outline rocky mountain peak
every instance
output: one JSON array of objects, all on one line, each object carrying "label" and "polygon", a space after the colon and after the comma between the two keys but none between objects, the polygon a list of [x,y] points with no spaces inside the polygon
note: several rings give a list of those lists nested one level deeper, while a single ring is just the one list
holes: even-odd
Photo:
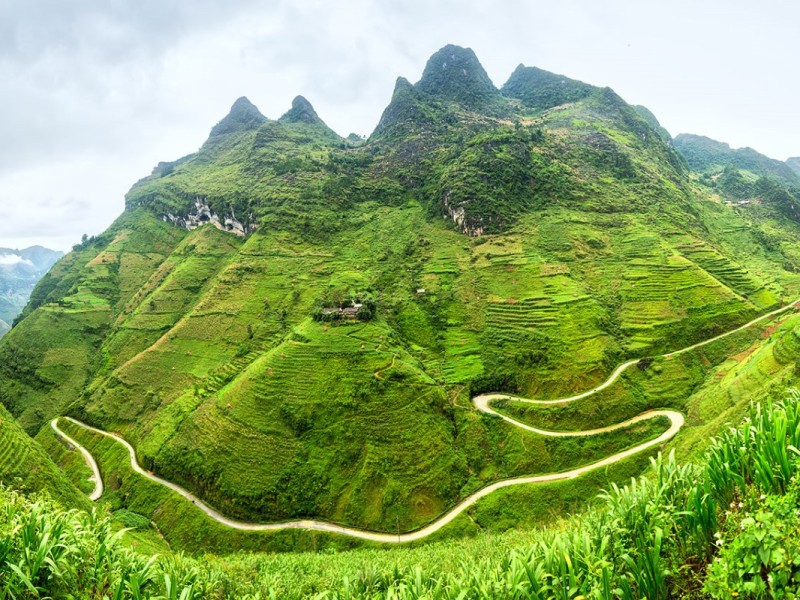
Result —
[{"label": "rocky mountain peak", "polygon": [[244,130],[255,129],[267,120],[260,112],[256,106],[250,102],[248,98],[242,96],[235,101],[230,110],[229,114],[213,127],[210,134],[211,138],[217,136]]},{"label": "rocky mountain peak", "polygon": [[426,65],[421,79],[416,85],[417,89],[426,93],[457,102],[469,107],[478,107],[500,94],[497,90],[472,49],[453,45],[447,45],[432,55]]},{"label": "rocky mountain peak", "polygon": [[292,102],[292,107],[278,120],[281,122],[293,123],[320,124],[324,124],[317,114],[311,103],[302,95],[298,95]]},{"label": "rocky mountain peak", "polygon": [[502,89],[503,95],[521,100],[526,107],[535,110],[545,110],[569,102],[575,102],[588,96],[595,88],[591,85],[534,67],[530,67],[520,64],[514,71]]},{"label": "rocky mountain peak", "polygon": [[396,81],[391,101],[384,111],[376,128],[375,133],[381,133],[391,126],[404,121],[420,119],[421,115],[417,103],[420,95],[413,85],[404,77],[398,77]]}]

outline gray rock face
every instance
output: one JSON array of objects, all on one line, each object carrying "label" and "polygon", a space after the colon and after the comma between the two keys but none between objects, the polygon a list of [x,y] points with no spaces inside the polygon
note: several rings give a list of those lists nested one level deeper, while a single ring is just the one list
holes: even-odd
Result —
[{"label": "gray rock face", "polygon": [[183,228],[189,230],[193,230],[205,224],[212,224],[217,228],[240,236],[244,236],[252,232],[257,228],[256,224],[246,224],[237,219],[231,208],[231,214],[225,215],[221,218],[212,210],[204,199],[195,198],[195,209],[186,216],[175,215],[168,213],[162,216],[162,220]]},{"label": "gray rock face", "polygon": [[464,206],[455,206],[451,204],[449,195],[445,194],[443,202],[445,217],[453,221],[461,232],[471,237],[481,236],[485,231],[485,227],[482,222],[474,223],[468,220]]}]

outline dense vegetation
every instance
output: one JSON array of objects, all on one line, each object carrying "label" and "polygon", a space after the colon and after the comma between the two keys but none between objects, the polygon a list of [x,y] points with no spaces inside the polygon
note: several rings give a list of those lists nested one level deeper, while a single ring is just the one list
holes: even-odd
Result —
[{"label": "dense vegetation", "polygon": [[779,214],[800,223],[800,175],[792,165],[792,159],[784,163],[767,157],[749,148],[734,150],[724,143],[700,136],[681,134],[674,139],[675,148],[686,158],[688,165],[700,174],[700,181],[731,203],[751,212],[761,210]]}]

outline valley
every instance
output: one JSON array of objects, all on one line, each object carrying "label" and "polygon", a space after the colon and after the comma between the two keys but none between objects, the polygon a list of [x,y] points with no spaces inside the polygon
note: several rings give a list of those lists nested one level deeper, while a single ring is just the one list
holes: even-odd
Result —
[{"label": "valley", "polygon": [[[527,577],[496,597],[554,598],[535,588],[562,585],[512,549],[522,544],[543,564],[566,548],[601,558],[583,574],[588,598],[650,598],[639,557],[679,561],[673,580],[691,588],[685,566],[696,560],[712,573],[713,533],[726,536],[724,502],[756,499],[755,484],[776,498],[791,494],[793,430],[780,429],[770,442],[767,421],[794,422],[800,359],[800,184],[794,165],[698,136],[671,136],[647,108],[630,105],[613,91],[522,65],[497,89],[471,49],[448,45],[431,56],[417,84],[398,77],[390,102],[369,138],[334,133],[303,95],[278,119],[266,118],[247,97],[237,99],[197,152],[158,165],[127,192],[124,212],[105,232],[80,242],[37,283],[25,308],[0,345],[0,497],[17,519],[54,514],[80,532],[101,526],[128,565],[152,554],[167,588],[173,559],[203,581],[211,572],[242,597],[302,597],[336,588],[337,597],[390,597],[415,577],[422,597],[437,583],[431,565],[410,567],[411,556],[442,564],[439,547],[459,556],[498,542],[479,572],[499,570]],[[744,466],[761,453],[780,464],[782,478],[759,484],[763,466],[729,474],[736,448],[751,447],[752,455],[734,459]],[[303,569],[329,554],[336,557],[325,582]],[[731,430],[758,420],[745,444],[734,445]],[[461,596],[463,580],[455,578],[451,597],[495,597],[489,590]],[[254,588],[227,578],[241,568]],[[77,513],[58,512],[40,492]],[[280,562],[272,580],[260,568]],[[376,572],[363,565],[380,555]],[[284,560],[257,553],[287,553]]]},{"label": "valley", "polygon": [[58,260],[63,256],[63,252],[46,249],[40,246],[19,249],[0,248],[0,338],[7,333],[24,308],[36,284]]},{"label": "valley", "polygon": [[[684,424],[684,416],[679,412],[668,410],[648,411],[620,423],[591,430],[575,431],[548,431],[527,425],[491,408],[491,402],[502,400],[538,405],[564,405],[590,396],[614,384],[626,370],[638,364],[643,359],[637,359],[619,365],[602,384],[586,392],[569,397],[550,400],[531,400],[503,394],[480,394],[471,400],[480,412],[498,416],[514,426],[545,437],[578,437],[593,436],[625,429],[644,421],[661,417],[667,419],[670,425],[661,435],[591,464],[563,472],[503,480],[489,485],[472,494],[430,524],[413,532],[392,534],[353,529],[331,523],[307,520],[268,524],[246,523],[229,519],[204,503],[185,489],[150,473],[137,462],[135,449],[120,436],[97,429],[67,417],[68,422],[82,429],[114,440],[126,449],[130,457],[130,467],[137,474],[170,489],[191,502],[209,517],[227,527],[245,531],[272,531],[288,529],[300,529],[332,533],[375,542],[388,543],[406,543],[423,539],[445,527],[461,513],[492,492],[513,485],[526,485],[573,479],[594,470],[611,465],[650,448],[662,445],[676,435]],[[796,311],[800,298],[793,303],[756,318],[738,328],[685,348],[664,354],[661,358],[669,359],[723,339],[790,310]],[[100,469],[90,453],[58,428],[58,416],[50,424],[58,436],[79,449],[93,473],[95,488],[89,498],[95,501],[102,497],[103,485]]]}]

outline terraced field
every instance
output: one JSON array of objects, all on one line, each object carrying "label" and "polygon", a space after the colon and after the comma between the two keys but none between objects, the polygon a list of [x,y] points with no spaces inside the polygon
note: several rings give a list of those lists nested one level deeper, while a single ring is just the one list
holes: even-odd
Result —
[{"label": "terraced field", "polygon": [[[584,466],[556,473],[507,479],[488,485],[471,494],[431,523],[408,533],[390,534],[351,528],[333,523],[308,519],[268,524],[250,523],[230,519],[211,507],[187,490],[167,480],[153,475],[138,464],[135,449],[121,437],[70,419],[72,425],[111,439],[125,447],[128,453],[132,470],[139,475],[169,489],[190,501],[210,518],[229,528],[253,532],[299,529],[334,533],[365,540],[386,543],[403,543],[423,539],[434,534],[457,519],[459,515],[493,492],[510,486],[537,484],[573,479],[597,469],[610,466],[654,446],[663,444],[676,435],[684,424],[684,415],[672,410],[646,411],[623,422],[581,431],[552,431],[532,426],[494,410],[491,406],[491,402],[502,401],[506,407],[509,401],[519,404],[554,406],[564,407],[581,400],[588,399],[615,385],[621,376],[635,367],[639,361],[631,360],[617,367],[606,381],[592,389],[574,396],[552,400],[532,400],[501,394],[482,394],[473,399],[475,407],[481,412],[497,416],[516,428],[549,438],[592,437],[627,429],[639,422],[665,417],[669,420],[670,427],[658,436]],[[724,341],[780,315],[784,316],[797,307],[790,305],[765,314],[737,328],[679,350],[665,354],[661,359],[673,359]],[[776,359],[786,363],[800,356],[800,335],[791,327],[775,341],[772,352]],[[369,337],[360,337],[361,330],[346,335],[357,344],[360,340],[369,341]],[[100,473],[87,450],[80,446],[96,473]],[[386,423],[381,423],[384,432],[391,432]],[[55,419],[52,423],[53,429],[60,433]],[[387,368],[394,368],[395,357]],[[308,369],[306,374],[313,377],[313,370]],[[365,349],[363,343],[358,350]]]},{"label": "terraced field", "polygon": [[777,301],[773,292],[765,287],[765,283],[759,280],[740,265],[736,264],[703,241],[694,238],[684,243],[685,236],[675,236],[679,239],[672,240],[677,249],[685,256],[710,273],[741,296],[749,299],[758,306],[768,306]]},{"label": "terraced field", "polygon": [[[26,465],[31,446],[24,436],[16,434],[8,423],[4,419],[2,429],[0,429],[0,460],[2,465]],[[10,478],[7,474],[3,479]]]},{"label": "terraced field", "polygon": [[[4,408],[0,405],[0,483],[30,493],[44,491],[66,506],[88,508],[89,504],[84,496],[53,463],[41,447],[25,433]],[[82,456],[77,459],[82,462]]]}]

